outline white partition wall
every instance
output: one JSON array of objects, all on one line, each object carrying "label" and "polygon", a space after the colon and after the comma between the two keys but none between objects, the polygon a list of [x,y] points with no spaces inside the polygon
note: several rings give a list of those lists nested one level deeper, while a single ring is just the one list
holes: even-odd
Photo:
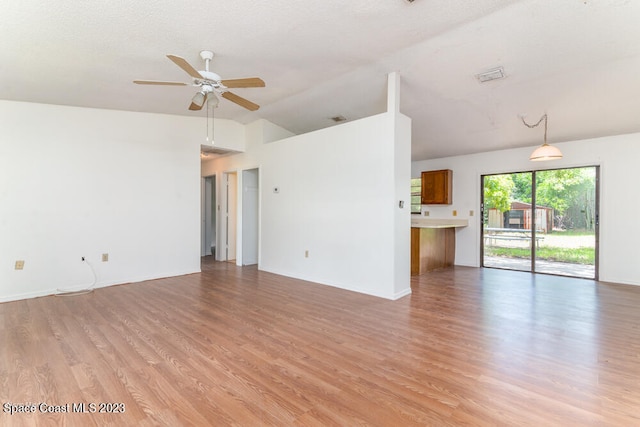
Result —
[{"label": "white partition wall", "polygon": [[[274,133],[275,126],[263,120],[248,126],[247,135],[255,137],[247,141],[247,152],[205,163],[203,175],[259,164],[261,205],[260,214],[260,268],[267,271],[388,298],[397,298],[410,292],[408,236],[405,247],[398,243],[397,233],[398,210],[406,214],[404,220],[407,237],[410,229],[409,204],[399,209],[396,174],[409,176],[410,162],[408,155],[401,171],[395,160],[399,144],[406,153],[410,144],[410,120],[397,113],[386,113],[310,133],[267,142],[260,139],[264,135]],[[397,261],[397,250],[406,251],[406,261],[401,266]],[[406,196],[407,202],[409,190],[407,177]]]}]

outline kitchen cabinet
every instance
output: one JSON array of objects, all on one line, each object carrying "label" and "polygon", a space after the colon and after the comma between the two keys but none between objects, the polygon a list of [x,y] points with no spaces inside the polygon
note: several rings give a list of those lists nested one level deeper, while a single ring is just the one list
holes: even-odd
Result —
[{"label": "kitchen cabinet", "polygon": [[421,204],[426,205],[442,204],[447,205],[452,204],[452,170],[445,169],[443,170],[423,171],[421,175],[422,182],[421,193]]}]

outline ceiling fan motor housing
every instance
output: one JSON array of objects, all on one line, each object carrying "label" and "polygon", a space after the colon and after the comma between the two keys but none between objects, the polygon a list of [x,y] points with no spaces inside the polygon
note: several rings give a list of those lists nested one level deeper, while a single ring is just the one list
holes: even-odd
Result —
[{"label": "ceiling fan motor housing", "polygon": [[223,86],[220,82],[222,78],[217,74],[213,72],[209,71],[197,71],[202,75],[203,79],[194,79],[194,86],[205,86],[209,85],[215,88],[223,88]]}]

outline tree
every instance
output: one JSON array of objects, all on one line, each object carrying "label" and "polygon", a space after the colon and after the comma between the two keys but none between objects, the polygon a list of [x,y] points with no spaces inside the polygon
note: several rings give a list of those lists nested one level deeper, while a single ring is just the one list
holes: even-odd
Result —
[{"label": "tree", "polygon": [[532,187],[532,174],[528,172],[524,172],[522,173],[517,173],[511,174],[514,183],[514,187],[512,193],[512,200],[515,200],[527,203],[531,203],[532,199],[531,195]]},{"label": "tree", "polygon": [[503,175],[493,175],[484,177],[484,198],[485,210],[494,208],[501,212],[504,212],[510,209],[511,199],[511,194],[514,187],[514,182],[510,174]]},{"label": "tree", "polygon": [[595,189],[594,168],[574,168],[544,171],[537,172],[536,201],[538,205],[553,207],[556,217],[561,217],[568,225],[578,228],[593,229],[594,225],[593,215],[595,210]]}]

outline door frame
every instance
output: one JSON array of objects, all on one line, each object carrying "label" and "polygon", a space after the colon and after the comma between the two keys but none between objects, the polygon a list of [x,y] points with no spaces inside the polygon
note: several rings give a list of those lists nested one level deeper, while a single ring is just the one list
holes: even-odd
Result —
[{"label": "door frame", "polygon": [[218,216],[220,206],[218,202],[218,179],[216,174],[206,176],[202,177],[201,186],[201,256],[216,255],[211,253],[211,247],[208,243],[210,234],[213,234],[213,248],[219,248],[218,239],[220,234],[217,232]]},{"label": "door frame", "polygon": [[[219,261],[225,261],[236,260],[236,264],[240,265],[238,258],[238,228],[239,220],[238,216],[239,206],[238,192],[239,180],[239,175],[237,170],[229,170],[222,173],[221,193],[220,231],[220,254]],[[230,245],[232,250],[230,254],[229,250]]]}]

